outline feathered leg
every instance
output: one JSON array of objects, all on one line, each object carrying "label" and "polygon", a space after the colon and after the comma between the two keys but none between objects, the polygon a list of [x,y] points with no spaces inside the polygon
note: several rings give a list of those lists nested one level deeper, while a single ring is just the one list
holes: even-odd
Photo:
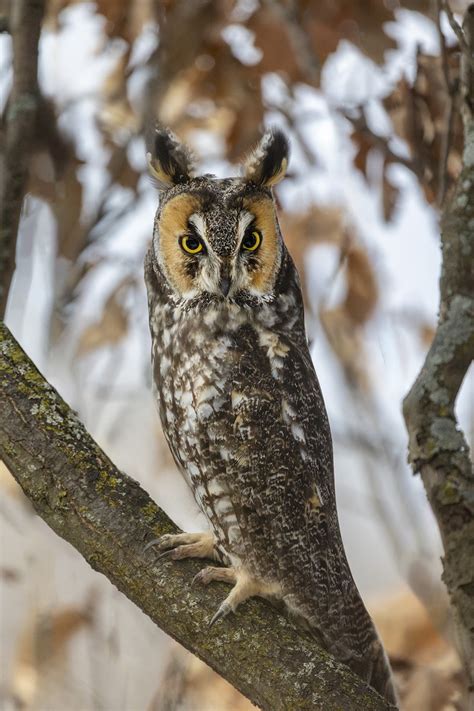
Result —
[{"label": "feathered leg", "polygon": [[[238,606],[247,599],[256,596],[267,598],[281,596],[281,589],[278,583],[266,583],[250,575],[241,567],[210,567],[203,568],[193,579],[192,584],[199,583],[206,585],[213,581],[218,581],[233,584],[233,588],[227,597],[222,603],[210,621],[209,626],[213,625],[219,620],[236,611]],[[188,558],[210,558],[219,561],[219,555],[216,548],[216,540],[214,534],[209,533],[197,533],[167,534],[151,541],[145,546],[145,550],[155,546],[161,553],[158,558],[167,556],[174,560],[180,560]]]},{"label": "feathered leg", "polygon": [[242,568],[229,568],[225,569],[213,568],[207,568],[202,571],[196,577],[206,585],[213,580],[219,580],[235,584],[226,599],[222,602],[217,611],[210,621],[209,626],[213,626],[217,621],[236,611],[238,606],[243,602],[252,597],[257,596],[269,598],[280,594],[280,586],[277,584],[272,584],[266,583],[251,576]]}]

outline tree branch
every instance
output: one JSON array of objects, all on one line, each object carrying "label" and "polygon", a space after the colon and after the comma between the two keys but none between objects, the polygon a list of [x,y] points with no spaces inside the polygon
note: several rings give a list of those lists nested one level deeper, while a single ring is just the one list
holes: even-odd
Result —
[{"label": "tree branch", "polygon": [[11,5],[11,15],[9,23],[13,44],[13,85],[7,108],[4,164],[2,182],[0,189],[0,319],[4,316],[11,282],[15,268],[15,257],[18,227],[25,188],[39,102],[37,74],[38,47],[41,24],[45,7],[45,0],[15,0]]},{"label": "tree branch", "polygon": [[[474,215],[474,129],[472,79],[469,72],[461,87],[465,136],[463,168],[452,197],[441,216],[441,240],[443,259],[440,287],[440,306],[437,332],[420,374],[404,402],[404,414],[409,434],[409,457],[415,472],[420,472],[431,505],[438,523],[445,551],[443,578],[449,593],[454,613],[458,645],[465,664],[470,686],[470,703],[474,704],[474,552],[474,476],[467,443],[463,434],[459,429],[454,410],[457,396],[474,354],[474,302],[472,265],[474,261],[473,235]],[[474,4],[468,8],[463,26],[463,49],[468,55],[467,62],[473,71],[474,32],[467,31],[474,21]]]},{"label": "tree branch", "polygon": [[319,647],[264,601],[254,599],[242,606],[237,615],[210,630],[207,623],[226,593],[224,584],[214,584],[208,588],[191,588],[191,581],[203,564],[192,560],[177,562],[156,559],[152,551],[144,551],[146,542],[164,533],[177,532],[176,528],[136,482],[117,470],[88,434],[73,412],[43,378],[4,325],[0,324],[0,455],[39,514],[56,533],[71,543],[95,569],[102,573],[161,628],[208,664],[256,704],[269,711],[297,710],[354,711],[363,708],[368,711],[385,711],[391,707],[357,676]]}]

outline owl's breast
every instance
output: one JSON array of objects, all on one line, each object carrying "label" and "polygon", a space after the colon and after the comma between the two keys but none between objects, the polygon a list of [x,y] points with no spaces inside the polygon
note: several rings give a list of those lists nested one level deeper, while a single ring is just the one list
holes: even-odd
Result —
[{"label": "owl's breast", "polygon": [[332,494],[330,437],[322,400],[309,356],[275,321],[273,314],[249,312],[243,309],[211,309],[171,314],[154,339],[154,379],[164,432],[180,469],[188,482],[201,509],[211,523],[220,545],[235,564],[235,557],[264,578],[270,578],[276,564],[268,550],[276,515],[282,519],[280,528],[286,531],[294,521],[303,518],[307,502],[331,501]]},{"label": "owl's breast", "polygon": [[232,503],[232,494],[227,475],[227,465],[233,449],[229,441],[232,431],[232,391],[236,370],[241,354],[236,335],[241,324],[237,322],[234,328],[215,311],[211,310],[191,317],[185,313],[168,320],[154,341],[153,354],[154,381],[163,429],[169,445],[180,470],[191,487],[198,504],[212,525],[223,550],[228,554],[231,550],[236,557],[243,543]]}]

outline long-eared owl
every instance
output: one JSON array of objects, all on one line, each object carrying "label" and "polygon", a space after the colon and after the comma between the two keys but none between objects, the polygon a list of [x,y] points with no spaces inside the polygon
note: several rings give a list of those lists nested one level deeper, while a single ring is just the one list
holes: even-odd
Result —
[{"label": "long-eared owl", "polygon": [[234,586],[211,622],[235,611],[239,603],[253,595],[282,600],[290,612],[314,634],[318,641],[394,704],[395,696],[386,656],[353,580],[343,548],[336,511],[331,434],[323,398],[308,349],[305,332],[303,304],[297,271],[281,237],[271,188],[284,177],[288,160],[288,143],[281,131],[268,131],[244,165],[243,178],[216,179],[213,175],[196,176],[189,152],[168,130],[158,129],[154,135],[148,164],[161,193],[145,269],[152,341],[153,382],[164,433],[178,467],[209,523],[209,532],[162,537],[156,544],[173,558],[200,557],[212,559],[223,565],[205,568],[198,576],[203,583],[221,579]]}]

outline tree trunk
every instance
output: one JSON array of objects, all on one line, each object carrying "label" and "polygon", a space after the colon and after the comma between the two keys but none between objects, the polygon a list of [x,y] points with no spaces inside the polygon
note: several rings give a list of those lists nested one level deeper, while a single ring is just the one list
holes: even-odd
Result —
[{"label": "tree trunk", "polygon": [[441,534],[445,552],[443,578],[448,590],[453,609],[457,642],[468,675],[470,694],[469,709],[474,708],[474,475],[466,439],[458,427],[454,409],[457,395],[474,354],[474,59],[474,3],[466,13],[461,39],[461,94],[465,136],[463,168],[454,192],[441,217],[442,270],[440,284],[440,306],[437,332],[420,374],[404,402],[404,414],[409,434],[409,457],[414,470],[420,473]]}]

